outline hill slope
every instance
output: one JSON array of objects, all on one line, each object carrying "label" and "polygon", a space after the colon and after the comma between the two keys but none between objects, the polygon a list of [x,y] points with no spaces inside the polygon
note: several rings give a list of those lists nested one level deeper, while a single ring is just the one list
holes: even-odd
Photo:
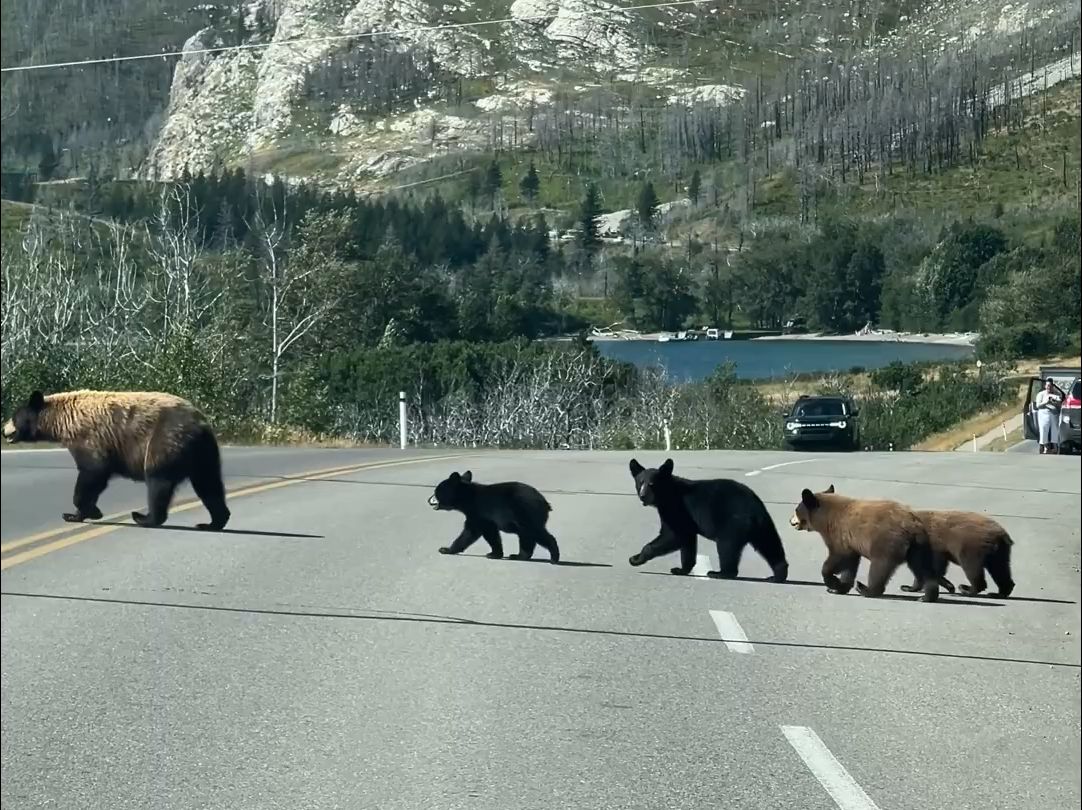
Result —
[{"label": "hill slope", "polygon": [[[130,1],[132,15],[108,23],[102,3],[83,3],[91,34],[56,15],[45,14],[33,0],[5,4],[4,65],[110,53],[109,41],[123,41],[123,53],[184,47],[184,57],[81,68],[73,73],[86,92],[58,106],[56,73],[5,74],[4,100],[17,125],[3,137],[7,168],[14,154],[33,167],[68,161],[67,174],[85,173],[89,164],[112,175],[167,179],[233,164],[357,190],[406,185],[474,169],[473,157],[529,150],[553,170],[610,180],[618,187],[652,175],[680,190],[694,167],[739,160],[744,176],[707,178],[706,184],[749,187],[748,207],[754,205],[755,182],[810,150],[831,179],[859,162],[861,175],[887,151],[904,160],[907,139],[915,142],[910,160],[948,116],[957,119],[1013,100],[1051,68],[1052,81],[1077,73],[1078,9],[1048,0],[1021,3],[900,0],[796,2],[695,3],[625,10],[604,0],[458,0],[440,4],[418,0],[265,0],[212,7],[176,0]],[[881,142],[862,157],[854,152],[874,136]],[[167,91],[161,80],[170,63],[176,64]],[[199,52],[240,43],[245,50]],[[959,139],[935,149],[964,149]]]}]

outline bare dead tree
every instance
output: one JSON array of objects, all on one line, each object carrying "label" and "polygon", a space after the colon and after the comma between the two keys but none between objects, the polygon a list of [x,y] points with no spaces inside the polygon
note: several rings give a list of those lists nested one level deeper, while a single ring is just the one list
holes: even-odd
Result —
[{"label": "bare dead tree", "polygon": [[182,183],[163,186],[159,196],[159,205],[152,222],[146,226],[145,235],[148,252],[152,260],[151,270],[150,297],[160,310],[159,342],[164,344],[177,335],[192,335],[206,320],[219,301],[222,292],[215,290],[207,273],[200,272],[199,264],[202,254],[198,236],[198,215],[190,184]]},{"label": "bare dead tree", "polygon": [[256,241],[259,261],[259,282],[262,294],[262,324],[269,329],[271,380],[270,422],[276,424],[282,361],[292,347],[308,335],[335,307],[337,300],[316,282],[325,256],[300,244],[291,250],[284,212],[278,212],[271,218],[265,217],[257,205],[256,212],[248,226]]}]

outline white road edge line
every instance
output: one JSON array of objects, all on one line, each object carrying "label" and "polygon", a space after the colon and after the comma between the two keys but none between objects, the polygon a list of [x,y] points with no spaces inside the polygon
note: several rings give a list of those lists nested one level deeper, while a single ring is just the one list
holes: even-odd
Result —
[{"label": "white road edge line", "polygon": [[67,448],[61,447],[57,447],[53,448],[40,448],[34,449],[26,448],[6,450],[2,450],[2,455],[38,453],[61,452],[68,452]]},{"label": "white road edge line", "polygon": [[786,726],[782,725],[781,729],[788,741],[840,810],[879,810],[878,807],[835,757],[812,728],[801,726]]},{"label": "white road edge line", "polygon": [[818,461],[818,458],[810,458],[808,459],[804,459],[785,462],[767,466],[751,471],[745,473],[746,477],[758,476],[764,472],[788,466],[808,463]]},{"label": "white road edge line", "polygon": [[721,637],[726,646],[733,653],[750,654],[754,653],[754,647],[748,640],[746,635],[733,613],[727,611],[709,610],[710,614]]}]

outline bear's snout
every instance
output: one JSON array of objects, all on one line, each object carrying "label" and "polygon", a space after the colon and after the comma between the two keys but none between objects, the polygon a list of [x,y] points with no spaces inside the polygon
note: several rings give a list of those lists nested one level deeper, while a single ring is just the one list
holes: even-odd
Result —
[{"label": "bear's snout", "polygon": [[438,500],[435,495],[431,495],[428,500],[428,504],[432,507],[438,509],[439,505]]},{"label": "bear's snout", "polygon": [[801,525],[801,522],[795,515],[791,517],[789,522],[792,527],[799,529]]},{"label": "bear's snout", "polygon": [[13,443],[16,438],[16,431],[13,422],[10,420],[3,425],[3,438],[9,443]]}]

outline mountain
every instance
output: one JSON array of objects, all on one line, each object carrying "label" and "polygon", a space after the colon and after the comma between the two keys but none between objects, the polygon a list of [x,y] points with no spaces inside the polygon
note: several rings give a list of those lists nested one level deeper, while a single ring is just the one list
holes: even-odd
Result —
[{"label": "mountain", "polygon": [[760,180],[788,168],[802,189],[849,174],[883,171],[893,160],[928,168],[957,160],[971,138],[1028,93],[1079,73],[1078,5],[1046,0],[1013,3],[994,0],[860,0],[697,2],[667,7],[631,2],[622,7],[602,0],[276,0],[207,5],[177,0],[8,0],[3,9],[3,66],[176,51],[184,55],[92,66],[4,74],[4,170],[20,164],[59,176],[96,173],[164,180],[233,165],[358,191],[433,183],[473,171],[494,156],[517,173],[526,153],[549,166],[541,198],[557,208],[578,197],[578,179],[593,176],[609,191],[606,209],[631,202],[634,184],[652,176],[662,197],[680,197],[694,169],[708,170],[702,190],[745,188],[745,204],[754,206]]}]

